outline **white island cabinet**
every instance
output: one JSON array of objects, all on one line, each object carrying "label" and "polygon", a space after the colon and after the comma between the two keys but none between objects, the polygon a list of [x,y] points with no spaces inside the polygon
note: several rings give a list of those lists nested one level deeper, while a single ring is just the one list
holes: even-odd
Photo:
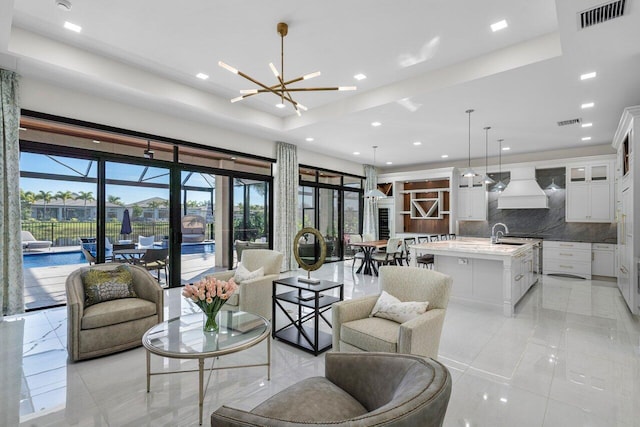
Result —
[{"label": "white island cabinet", "polygon": [[412,264],[418,254],[434,254],[434,269],[452,277],[453,281],[451,292],[451,298],[484,303],[501,307],[505,316],[509,317],[513,316],[515,305],[536,281],[533,262],[533,244],[528,242],[520,244],[491,244],[490,240],[485,238],[460,238],[453,240],[410,245]]}]

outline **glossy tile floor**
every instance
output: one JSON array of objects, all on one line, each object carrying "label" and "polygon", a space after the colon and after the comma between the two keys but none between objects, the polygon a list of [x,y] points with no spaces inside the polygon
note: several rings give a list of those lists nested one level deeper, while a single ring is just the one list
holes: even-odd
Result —
[{"label": "glossy tile floor", "polygon": [[[640,420],[640,320],[630,316],[614,283],[544,276],[521,301],[513,318],[504,318],[500,309],[450,301],[441,342],[439,359],[449,367],[453,378],[453,390],[445,422],[445,426],[639,426]],[[150,394],[145,391],[145,351],[140,348],[101,358],[73,364],[66,362],[66,309],[62,307],[8,318],[0,324],[0,426],[197,426],[197,373],[185,373],[152,377]],[[276,340],[272,347],[272,376],[269,382],[263,367],[218,371],[213,374],[204,402],[205,425],[210,425],[207,415],[223,404],[248,409],[302,378],[324,374],[324,356],[315,357]],[[377,278],[361,275],[352,276],[350,264],[333,263],[325,266],[313,276],[345,282],[345,298],[351,298],[378,292]],[[179,288],[166,291],[166,317],[196,311],[180,295]],[[218,360],[221,365],[264,360],[266,343]],[[152,357],[152,369],[195,368],[195,363]]]}]

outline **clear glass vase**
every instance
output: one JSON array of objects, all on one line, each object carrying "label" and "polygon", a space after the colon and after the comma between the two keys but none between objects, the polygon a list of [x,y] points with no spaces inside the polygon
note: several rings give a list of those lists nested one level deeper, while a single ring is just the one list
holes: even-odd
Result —
[{"label": "clear glass vase", "polygon": [[203,311],[203,331],[207,333],[215,333],[219,332],[219,326],[217,320],[218,311],[213,312],[209,313]]}]

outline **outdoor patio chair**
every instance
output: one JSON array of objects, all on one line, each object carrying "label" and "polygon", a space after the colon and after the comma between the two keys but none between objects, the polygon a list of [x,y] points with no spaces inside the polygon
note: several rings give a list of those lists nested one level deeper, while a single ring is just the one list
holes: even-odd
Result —
[{"label": "outdoor patio chair", "polygon": [[199,215],[185,215],[181,221],[182,243],[197,243],[205,241],[206,225],[205,218]]},{"label": "outdoor patio chair", "polygon": [[155,236],[151,236],[147,237],[143,236],[139,236],[138,239],[138,244],[137,248],[140,249],[146,249],[153,248],[155,241]]},{"label": "outdoor patio chair", "polygon": [[42,241],[36,240],[34,236],[28,231],[21,230],[22,247],[27,250],[36,249],[47,249],[51,247],[52,243],[51,241]]},{"label": "outdoor patio chair", "polygon": [[83,247],[81,247],[81,250],[86,260],[88,261],[89,265],[91,265],[96,264],[96,260],[95,256],[92,255],[90,251]]},{"label": "outdoor patio chair", "polygon": [[164,269],[165,273],[165,277],[168,278],[167,269],[168,248],[161,249],[147,249],[143,256],[139,260],[135,260],[136,264],[148,270],[157,270],[157,277],[158,283],[160,280],[160,270]]}]

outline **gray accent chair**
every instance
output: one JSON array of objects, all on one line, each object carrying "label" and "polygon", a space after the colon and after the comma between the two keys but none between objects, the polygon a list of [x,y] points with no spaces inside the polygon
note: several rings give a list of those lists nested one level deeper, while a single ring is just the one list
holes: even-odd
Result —
[{"label": "gray accent chair", "polygon": [[429,301],[428,310],[423,314],[402,324],[382,318],[369,316],[379,296],[375,295],[339,302],[332,305],[332,326],[333,340],[332,347],[334,351],[350,352],[361,351],[413,354],[425,357],[437,358],[441,334],[452,282],[451,277],[435,271],[416,267],[392,266],[382,266],[379,272],[379,281],[381,289],[394,296],[403,302],[412,301]]},{"label": "gray accent chair", "polygon": [[[283,254],[275,250],[263,249],[243,249],[242,255],[241,264],[250,271],[254,271],[262,267],[264,268],[264,276],[240,283],[238,290],[225,304],[225,309],[244,311],[259,315],[271,321],[272,316],[272,281],[278,279],[281,271],[282,266]],[[230,270],[212,274],[207,276],[226,281],[235,276],[235,270]]]},{"label": "gray accent chair", "polygon": [[[66,281],[67,311],[67,348],[70,361],[76,361],[92,358],[140,346],[143,334],[151,327],[163,321],[163,290],[147,270],[141,267],[129,265],[133,278],[133,285],[138,298],[126,298],[102,302],[85,308],[84,290],[81,275],[85,268],[77,269],[69,275]],[[119,263],[91,265],[91,268],[107,270],[118,268]]]},{"label": "gray accent chair", "polygon": [[451,376],[446,367],[434,360],[415,356],[384,353],[327,353],[325,361],[325,376],[305,379],[287,388],[259,405],[249,412],[224,406],[215,411],[211,417],[211,427],[253,426],[276,427],[310,426],[357,427],[374,426],[415,427],[431,427],[442,426],[451,393]]}]

